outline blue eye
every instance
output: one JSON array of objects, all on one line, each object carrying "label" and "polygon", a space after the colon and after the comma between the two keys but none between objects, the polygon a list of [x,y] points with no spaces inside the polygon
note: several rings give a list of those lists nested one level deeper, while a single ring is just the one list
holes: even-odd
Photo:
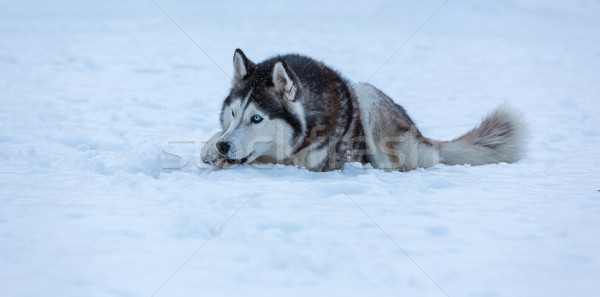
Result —
[{"label": "blue eye", "polygon": [[255,124],[258,123],[259,123],[264,119],[261,116],[257,115],[253,115],[251,119],[251,122]]}]

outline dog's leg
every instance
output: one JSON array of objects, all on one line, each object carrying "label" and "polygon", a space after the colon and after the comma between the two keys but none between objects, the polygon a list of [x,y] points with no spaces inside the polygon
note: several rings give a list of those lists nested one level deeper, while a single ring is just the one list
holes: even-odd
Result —
[{"label": "dog's leg", "polygon": [[406,171],[421,167],[425,168],[433,166],[439,163],[439,147],[438,143],[423,137],[403,108],[395,103],[385,94],[371,85],[367,84],[358,84],[354,89],[359,101],[361,122],[363,126],[367,148],[367,156],[373,167],[382,169]]}]

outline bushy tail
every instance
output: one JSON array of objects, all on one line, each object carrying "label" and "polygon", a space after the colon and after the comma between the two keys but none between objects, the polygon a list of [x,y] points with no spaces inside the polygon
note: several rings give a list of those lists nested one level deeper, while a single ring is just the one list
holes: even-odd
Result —
[{"label": "bushy tail", "polygon": [[452,141],[440,143],[440,162],[449,165],[460,165],[464,164],[481,165],[492,163],[505,162],[510,163],[518,161],[525,154],[526,137],[527,127],[520,113],[509,107],[505,105],[499,107],[487,116],[479,126],[466,134]]}]

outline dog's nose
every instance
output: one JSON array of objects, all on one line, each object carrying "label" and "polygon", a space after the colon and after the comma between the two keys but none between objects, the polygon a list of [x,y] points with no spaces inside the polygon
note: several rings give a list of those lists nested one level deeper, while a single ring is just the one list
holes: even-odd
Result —
[{"label": "dog's nose", "polygon": [[231,147],[230,143],[228,142],[219,141],[216,145],[219,152],[224,155],[228,153]]}]

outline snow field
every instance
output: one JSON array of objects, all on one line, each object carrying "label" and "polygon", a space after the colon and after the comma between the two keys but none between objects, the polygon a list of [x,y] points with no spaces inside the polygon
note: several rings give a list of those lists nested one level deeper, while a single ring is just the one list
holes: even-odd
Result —
[{"label": "snow field", "polygon": [[[558,2],[516,1],[450,2],[382,68],[376,72],[444,2],[438,0],[420,3],[335,1],[295,4],[252,2],[204,4],[188,1],[156,1],[217,64],[219,68],[150,1],[85,3],[76,1],[4,3],[0,18],[0,248],[0,284],[7,296],[153,296],[216,296],[235,295],[446,296],[427,275],[450,296],[594,296],[599,287],[600,167],[599,40],[597,35],[599,6],[597,1]],[[293,167],[262,169],[246,165],[227,171],[208,171],[193,164],[200,149],[191,141],[206,139],[218,129],[218,111],[229,86],[233,50],[239,46],[256,62],[278,53],[299,52],[325,61],[353,81],[370,81],[405,107],[426,137],[448,140],[467,132],[498,104],[508,103],[523,111],[530,126],[529,154],[520,163],[480,166],[443,166],[404,173],[379,171],[348,165],[343,171],[316,173]],[[163,149],[181,151],[189,158],[185,167],[168,170],[182,161],[165,153]],[[172,279],[158,290],[185,263]]]}]

